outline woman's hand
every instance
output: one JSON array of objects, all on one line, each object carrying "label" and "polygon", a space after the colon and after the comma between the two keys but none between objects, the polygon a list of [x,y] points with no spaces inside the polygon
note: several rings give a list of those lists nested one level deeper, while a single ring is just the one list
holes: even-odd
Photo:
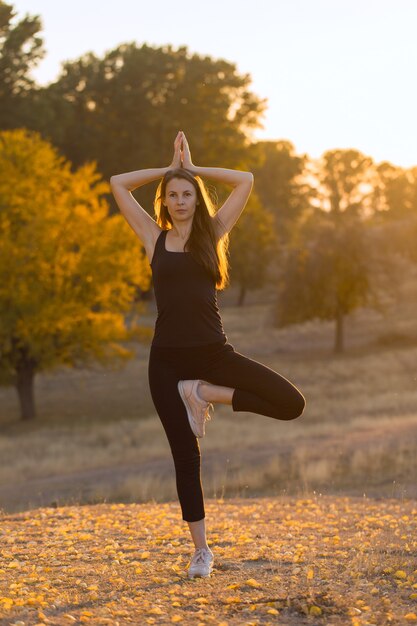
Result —
[{"label": "woman's hand", "polygon": [[191,159],[191,155],[187,139],[186,138],[184,133],[182,131],[182,167],[188,169],[192,170],[195,167]]},{"label": "woman's hand", "polygon": [[182,135],[182,131],[179,131],[174,142],[174,154],[173,159],[169,167],[169,169],[181,168],[181,147],[183,138]]}]

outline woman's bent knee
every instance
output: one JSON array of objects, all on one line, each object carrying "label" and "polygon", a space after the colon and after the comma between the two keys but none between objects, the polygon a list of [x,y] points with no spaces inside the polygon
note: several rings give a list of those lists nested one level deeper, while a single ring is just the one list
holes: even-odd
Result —
[{"label": "woman's bent knee", "polygon": [[292,418],[289,419],[294,419],[301,416],[303,413],[306,405],[306,401],[304,397],[301,393],[299,393],[295,402],[294,403],[294,414]]},{"label": "woman's bent knee", "polygon": [[300,417],[303,413],[306,405],[306,401],[303,395],[299,391],[294,398],[291,404],[287,409],[284,415],[281,408],[281,414],[277,416],[279,419],[289,421]]}]

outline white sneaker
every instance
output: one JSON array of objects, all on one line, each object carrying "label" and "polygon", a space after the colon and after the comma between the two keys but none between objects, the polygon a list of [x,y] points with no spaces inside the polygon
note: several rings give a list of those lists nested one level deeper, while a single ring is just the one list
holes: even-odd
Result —
[{"label": "white sneaker", "polygon": [[214,410],[213,404],[202,399],[198,394],[198,386],[201,381],[199,380],[180,380],[178,383],[178,390],[186,408],[189,422],[192,430],[196,437],[204,437],[205,433],[205,421],[211,419],[209,412],[210,407]]},{"label": "white sneaker", "polygon": [[191,560],[190,565],[188,569],[188,578],[199,577],[209,577],[212,571],[213,567],[214,560],[214,556],[210,548],[197,548]]}]

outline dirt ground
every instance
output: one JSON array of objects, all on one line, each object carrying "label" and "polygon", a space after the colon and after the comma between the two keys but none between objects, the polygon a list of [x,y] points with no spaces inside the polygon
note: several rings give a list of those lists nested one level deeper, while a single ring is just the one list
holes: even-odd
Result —
[{"label": "dirt ground", "polygon": [[370,624],[385,626],[417,623],[417,501],[411,500],[316,496],[309,498],[286,497],[224,500],[206,499],[207,540],[216,557],[211,578],[187,579],[187,568],[193,549],[190,535],[177,502],[133,504],[104,504],[37,509],[1,516],[0,537],[0,624],[30,625],[107,624],[168,624],[232,626],[331,624],[356,626]]}]

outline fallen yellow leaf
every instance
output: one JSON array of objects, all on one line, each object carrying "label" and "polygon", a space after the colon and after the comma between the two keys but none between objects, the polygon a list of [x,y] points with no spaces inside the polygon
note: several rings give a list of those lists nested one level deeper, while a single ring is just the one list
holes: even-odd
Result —
[{"label": "fallen yellow leaf", "polygon": [[228,603],[237,603],[241,601],[240,597],[236,596],[230,596],[226,598],[225,602]]},{"label": "fallen yellow leaf", "polygon": [[159,607],[153,607],[149,612],[153,614],[161,615],[164,614],[163,610]]},{"label": "fallen yellow leaf", "polygon": [[322,614],[322,612],[321,608],[315,605],[312,605],[309,609],[309,614],[314,616],[318,616]]}]

